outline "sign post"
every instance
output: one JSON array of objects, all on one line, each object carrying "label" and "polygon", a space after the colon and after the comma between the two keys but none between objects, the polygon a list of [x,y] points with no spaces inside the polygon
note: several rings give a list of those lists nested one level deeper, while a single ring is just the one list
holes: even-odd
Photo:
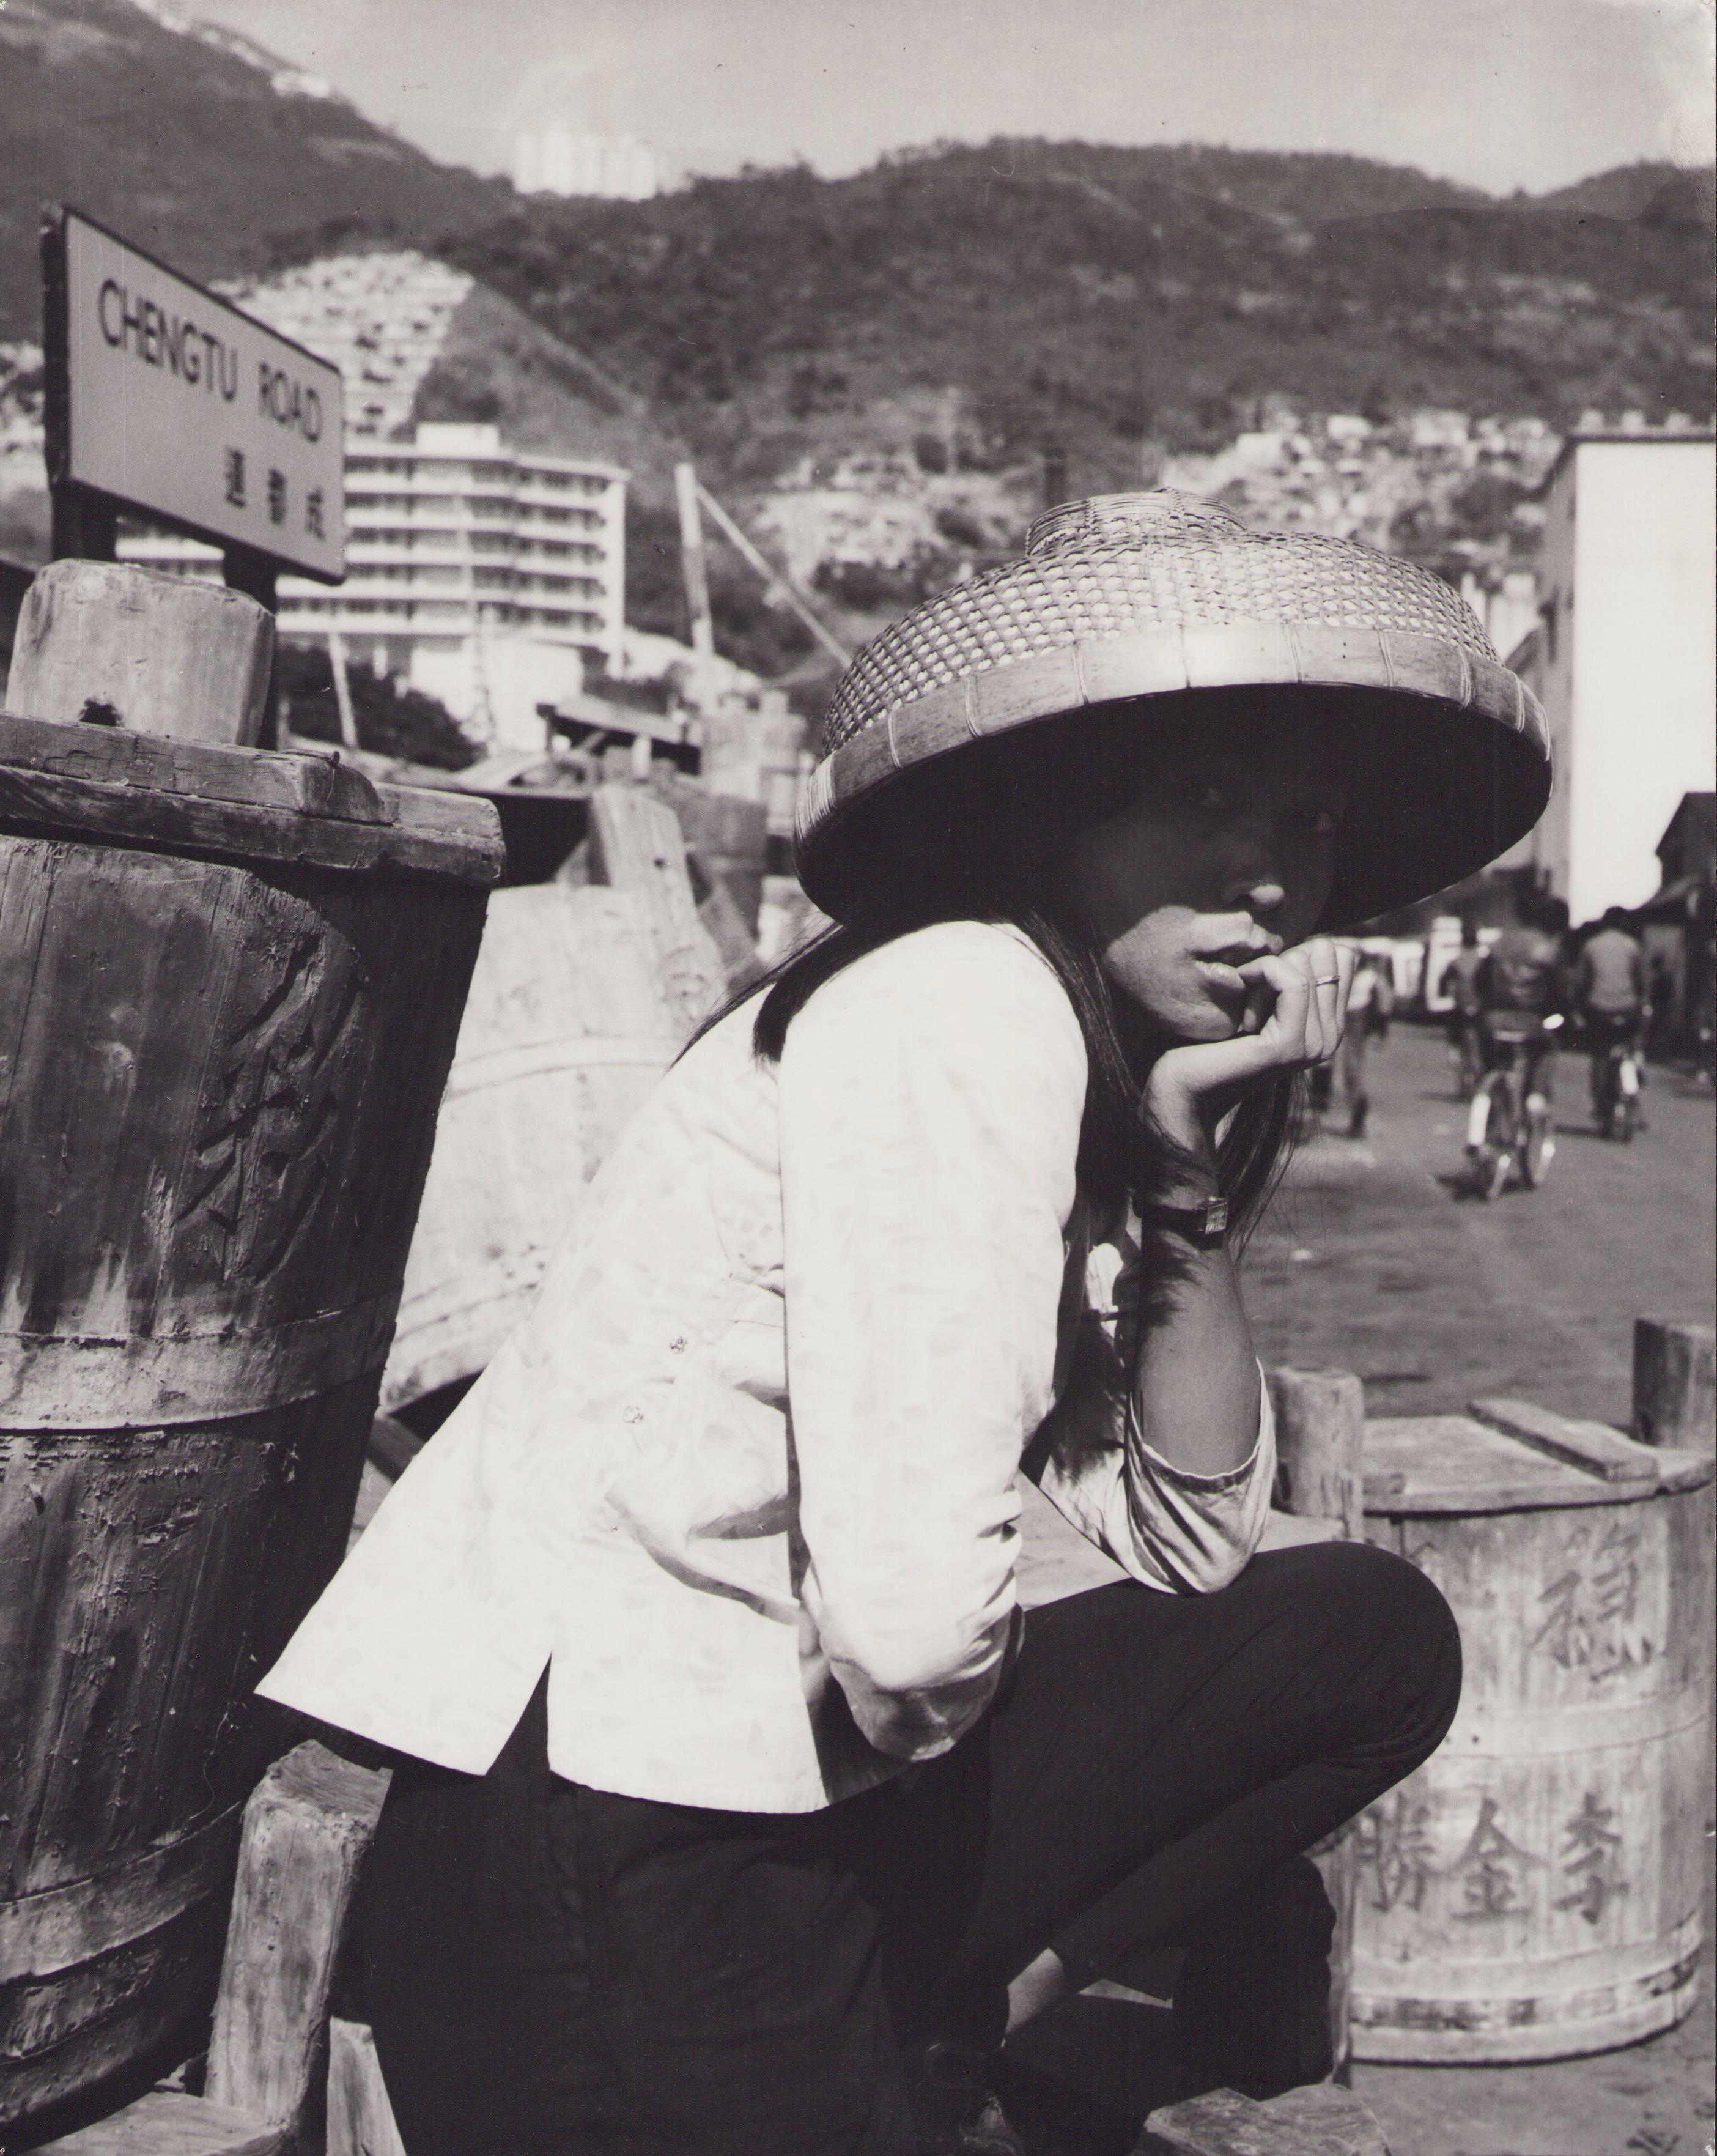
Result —
[{"label": "sign post", "polygon": [[47,461],[54,506],[54,553],[112,558],[116,513],[123,509],[223,547],[227,582],[272,605],[274,573],[283,567],[331,583],[344,578],[343,387],[338,368],[267,328],[73,209],[55,207],[45,215],[43,233]]},{"label": "sign post", "polygon": [[[113,560],[121,510],[222,547],[224,583],[274,611],[281,567],[332,584],[344,578],[343,382],[339,370],[69,207],[46,211],[42,226],[45,428],[54,557]],[[273,744],[272,696],[264,742]]]}]

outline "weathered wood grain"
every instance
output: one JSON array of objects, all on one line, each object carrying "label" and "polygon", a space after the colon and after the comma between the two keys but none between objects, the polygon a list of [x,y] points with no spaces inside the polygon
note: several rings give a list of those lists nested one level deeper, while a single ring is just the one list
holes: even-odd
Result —
[{"label": "weathered wood grain", "polygon": [[38,2156],[283,2156],[286,2138],[282,2128],[265,2126],[228,2107],[178,2092],[155,2092],[90,2127],[42,2145]]},{"label": "weathered wood grain", "polygon": [[1710,1480],[1687,1488],[1678,1455],[1628,1450],[1678,1463],[1669,1479],[1618,1482],[1463,1417],[1371,1424],[1366,1439],[1400,1471],[1403,1488],[1372,1503],[1370,1532],[1422,1567],[1448,1599],[1462,1630],[1466,1677],[1456,1722],[1437,1754],[1361,1818],[1354,1989],[1354,2050],[1362,2058],[1466,2063],[1551,2057],[1609,2048],[1653,2033],[1681,2018],[1695,1997],[1704,1858],[1702,1787],[1709,1761],[1711,1665]]},{"label": "weathered wood grain", "polygon": [[1348,2091],[1320,2084],[1261,2102],[1223,2088],[1152,2112],[1146,2123],[1138,2156],[1390,2156],[1380,2128],[1368,2108]]},{"label": "weathered wood grain", "polygon": [[37,574],[23,601],[6,693],[9,707],[44,719],[126,727],[137,732],[249,745],[258,739],[274,663],[274,623],[269,611],[234,590],[118,563],[69,559],[54,562]]},{"label": "weathered wood grain", "polygon": [[593,877],[638,901],[670,1010],[688,1033],[709,1014],[725,994],[725,976],[719,952],[699,917],[686,865],[684,841],[674,811],[638,787],[611,783],[597,788],[592,799],[590,833]]},{"label": "weathered wood grain", "polygon": [[1362,1387],[1357,1377],[1344,1370],[1309,1371],[1283,1367],[1267,1373],[1276,1420],[1278,1456],[1277,1502],[1289,1513],[1340,1520],[1350,1539],[1363,1536],[1363,1451],[1365,1424]]},{"label": "weathered wood grain", "polygon": [[556,884],[502,890],[493,900],[439,1117],[434,1152],[411,1255],[382,1399],[392,1407],[481,1369],[518,1317],[620,1129],[679,1050],[688,1029],[666,994],[648,924],[635,892]]},{"label": "weathered wood grain", "polygon": [[207,2091],[210,2099],[269,2124],[294,2126],[302,2117],[325,2054],[328,1999],[362,1857],[373,1835],[390,1777],[343,1761],[314,1742],[303,1743],[270,1768],[248,1803],[208,2058]]},{"label": "weathered wood grain", "polygon": [[382,2074],[372,2031],[366,2025],[336,2019],[331,2023],[325,2156],[407,2156]]},{"label": "weathered wood grain", "polygon": [[[330,763],[46,721],[0,720],[0,2134],[193,2029],[214,2001],[233,1856],[228,1822],[269,1757],[271,1723],[249,1697],[341,1556],[443,1081],[498,850],[482,803],[428,816]],[[305,830],[397,845],[403,829],[421,875],[281,863]],[[170,847],[213,830],[223,817],[216,848],[263,859],[181,858]],[[38,829],[41,788],[55,788],[56,836]]]},{"label": "weathered wood grain", "polygon": [[1643,1316],[1635,1321],[1633,1340],[1632,1430],[1641,1443],[1710,1453],[1717,1450],[1717,1338],[1710,1327]]},{"label": "weathered wood grain", "polygon": [[1605,1424],[1561,1416],[1534,1403],[1509,1399],[1486,1399],[1470,1402],[1468,1410],[1474,1420],[1519,1440],[1533,1450],[1594,1475],[1612,1486],[1655,1490],[1658,1479],[1658,1463],[1653,1452]]}]

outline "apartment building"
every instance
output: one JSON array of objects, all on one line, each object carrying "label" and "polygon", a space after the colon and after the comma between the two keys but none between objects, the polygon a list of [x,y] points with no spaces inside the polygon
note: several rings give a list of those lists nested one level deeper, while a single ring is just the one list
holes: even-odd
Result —
[{"label": "apartment building", "polygon": [[[504,747],[535,747],[544,737],[536,706],[577,696],[587,663],[618,671],[623,624],[625,472],[610,465],[510,449],[491,424],[422,423],[409,442],[353,437],[346,449],[347,576],[338,588],[285,575],[279,580],[279,628],[283,637],[320,638],[336,632],[348,654],[438,698],[474,734]],[[149,535],[122,540],[121,555],[144,565],[218,578],[218,552],[182,538]]]}]

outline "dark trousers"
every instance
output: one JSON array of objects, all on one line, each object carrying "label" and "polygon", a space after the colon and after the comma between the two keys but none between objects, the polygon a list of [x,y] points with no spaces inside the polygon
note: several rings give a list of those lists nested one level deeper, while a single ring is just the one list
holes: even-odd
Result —
[{"label": "dark trousers", "polygon": [[397,1771],[373,1848],[365,1906],[366,2005],[409,2156],[897,2156],[911,2148],[900,2054],[935,2035],[1000,2039],[1007,1982],[1045,1946],[1057,1950],[1079,1980],[1120,1974],[1151,1948],[1187,1945],[1192,1976],[1205,1930],[1235,1939],[1235,1912],[1263,1902],[1289,1863],[1412,1771],[1442,1740],[1459,1696],[1459,1640],[1443,1598],[1412,1565],[1370,1546],[1333,1544],[1258,1557],[1221,1594],[1181,1598],[1118,1584],[1033,1611],[1003,1695],[957,1748],[897,1784],[811,1815],[726,1815],[612,1795],[566,1782],[547,1770],[541,1691],[489,1774],[467,1778],[407,1760]]}]

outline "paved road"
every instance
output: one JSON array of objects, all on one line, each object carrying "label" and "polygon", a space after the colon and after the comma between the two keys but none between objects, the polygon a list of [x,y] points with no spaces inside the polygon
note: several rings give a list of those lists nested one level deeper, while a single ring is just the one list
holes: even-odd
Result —
[{"label": "paved road", "polygon": [[1485,1204],[1458,1194],[1464,1123],[1440,1034],[1400,1025],[1372,1055],[1372,1119],[1364,1142],[1323,1136],[1304,1148],[1246,1259],[1247,1296],[1264,1361],[1354,1368],[1365,1379],[1371,1414],[1447,1412],[1485,1394],[1525,1395],[1562,1412],[1627,1425],[1630,1408],[1632,1319],[1639,1313],[1712,1322],[1716,1116],[1711,1096],[1669,1071],[1653,1071],[1646,1098],[1648,1129],[1627,1147],[1602,1140],[1591,1123],[1584,1057],[1562,1055],[1556,1091],[1563,1127],[1546,1186]]}]

